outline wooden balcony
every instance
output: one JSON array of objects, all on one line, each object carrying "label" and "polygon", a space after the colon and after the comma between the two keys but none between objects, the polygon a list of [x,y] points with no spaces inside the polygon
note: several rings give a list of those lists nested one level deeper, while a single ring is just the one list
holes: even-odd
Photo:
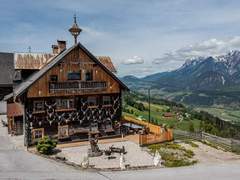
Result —
[{"label": "wooden balcony", "polygon": [[95,92],[105,90],[107,87],[107,82],[103,81],[99,82],[100,81],[73,81],[71,82],[50,82],[49,85],[49,91],[50,93],[65,92],[65,93],[70,92],[84,92],[84,91],[88,92],[90,91]]}]

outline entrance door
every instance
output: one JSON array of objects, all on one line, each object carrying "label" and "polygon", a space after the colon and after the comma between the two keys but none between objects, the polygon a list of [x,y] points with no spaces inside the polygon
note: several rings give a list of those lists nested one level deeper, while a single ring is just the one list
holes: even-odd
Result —
[{"label": "entrance door", "polygon": [[23,117],[21,116],[17,117],[14,118],[15,122],[16,131],[16,135],[23,135]]}]

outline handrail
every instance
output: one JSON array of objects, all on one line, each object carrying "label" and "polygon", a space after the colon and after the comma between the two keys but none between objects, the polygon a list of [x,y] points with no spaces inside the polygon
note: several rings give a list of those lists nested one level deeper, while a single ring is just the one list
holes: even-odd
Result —
[{"label": "handrail", "polygon": [[103,81],[76,81],[72,82],[50,82],[49,85],[49,90],[67,90],[71,89],[73,90],[86,89],[103,89],[107,87],[107,82]]}]

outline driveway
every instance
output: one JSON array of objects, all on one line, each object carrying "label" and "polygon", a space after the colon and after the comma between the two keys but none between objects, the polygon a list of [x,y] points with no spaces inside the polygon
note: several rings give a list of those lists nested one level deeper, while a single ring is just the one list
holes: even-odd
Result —
[{"label": "driveway", "polygon": [[239,180],[240,178],[240,172],[239,168],[240,166],[240,162],[237,162],[233,163],[222,164],[208,165],[203,165],[205,166],[200,165],[192,166],[177,168],[167,168],[161,169],[143,170],[135,171],[113,172],[107,172],[103,174],[105,175],[111,179],[118,180],[134,180],[132,179],[141,180]]},{"label": "driveway", "polygon": [[30,153],[20,148],[16,148],[11,142],[11,140],[7,133],[7,129],[0,124],[0,179],[6,179],[23,180],[27,179],[31,180],[46,179],[62,179],[101,180],[109,179],[118,180],[129,180],[133,179],[144,180],[148,179],[151,180],[157,179],[172,180],[200,180],[204,179],[213,180],[236,180],[240,179],[240,173],[239,169],[240,165],[240,161],[236,161],[223,163],[219,163],[208,165],[199,165],[187,167],[179,168],[166,168],[147,170],[130,171],[106,172],[84,171],[76,170],[72,168],[57,162],[40,157]]},{"label": "driveway", "polygon": [[30,153],[23,149],[16,148],[11,142],[11,138],[7,133],[7,129],[0,124],[0,179],[12,179],[17,180],[19,179],[23,180],[27,179],[31,180],[44,179],[85,179],[93,180],[98,179],[98,180],[107,179],[106,177],[97,172],[81,171],[76,170],[72,168],[57,162],[40,157]]}]

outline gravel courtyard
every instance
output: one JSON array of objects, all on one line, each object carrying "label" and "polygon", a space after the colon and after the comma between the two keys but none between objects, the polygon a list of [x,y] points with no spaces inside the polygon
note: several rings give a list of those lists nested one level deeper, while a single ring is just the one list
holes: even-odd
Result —
[{"label": "gravel courtyard", "polygon": [[[148,152],[144,150],[135,143],[130,141],[124,141],[122,142],[116,142],[110,143],[98,144],[100,149],[103,150],[107,149],[111,146],[114,145],[114,147],[119,147],[120,149],[123,145],[128,153],[124,155],[125,159],[125,163],[126,165],[130,165],[130,167],[145,166],[153,166],[153,158]],[[87,155],[88,149],[91,147],[88,145],[82,145],[84,146],[75,147],[63,148],[61,154],[60,152],[61,156],[62,156],[66,157],[68,161],[75,163],[80,165],[83,160]],[[94,168],[102,168],[100,169],[109,168],[119,168],[120,164],[120,156],[117,152],[112,155],[115,159],[109,159],[103,154],[102,156],[98,157],[90,157],[89,160],[90,166],[94,166]]]},{"label": "gravel courtyard", "polygon": [[209,164],[216,164],[221,163],[232,162],[236,161],[240,162],[240,155],[235,154],[231,152],[226,152],[222,150],[211,147],[200,142],[195,141],[194,143],[195,143],[200,147],[196,148],[195,148],[187,144],[181,144],[184,146],[188,149],[191,149],[195,154],[194,158],[198,160],[198,164],[206,165]]},{"label": "gravel courtyard", "polygon": [[[203,165],[220,163],[233,162],[240,162],[240,156],[230,152],[224,152],[223,150],[219,150],[199,142],[194,142],[200,147],[193,147],[188,144],[181,143],[181,145],[193,151],[195,155],[194,154],[194,159],[197,160],[199,165]],[[138,147],[140,146],[134,142],[128,140],[120,142],[98,143],[100,150],[105,150],[112,146],[121,148],[123,145],[128,153],[124,155],[125,159],[125,164],[131,167],[148,166],[153,166],[153,156],[148,153],[145,148]],[[83,162],[84,157],[86,157],[90,145],[85,144],[75,147],[71,147],[61,148],[61,152],[57,155],[63,156],[69,161],[79,165]],[[119,168],[120,166],[120,154],[115,153],[112,155],[115,159],[108,159],[108,156],[104,155],[97,157],[90,157],[89,160],[90,166],[98,169]]]}]

